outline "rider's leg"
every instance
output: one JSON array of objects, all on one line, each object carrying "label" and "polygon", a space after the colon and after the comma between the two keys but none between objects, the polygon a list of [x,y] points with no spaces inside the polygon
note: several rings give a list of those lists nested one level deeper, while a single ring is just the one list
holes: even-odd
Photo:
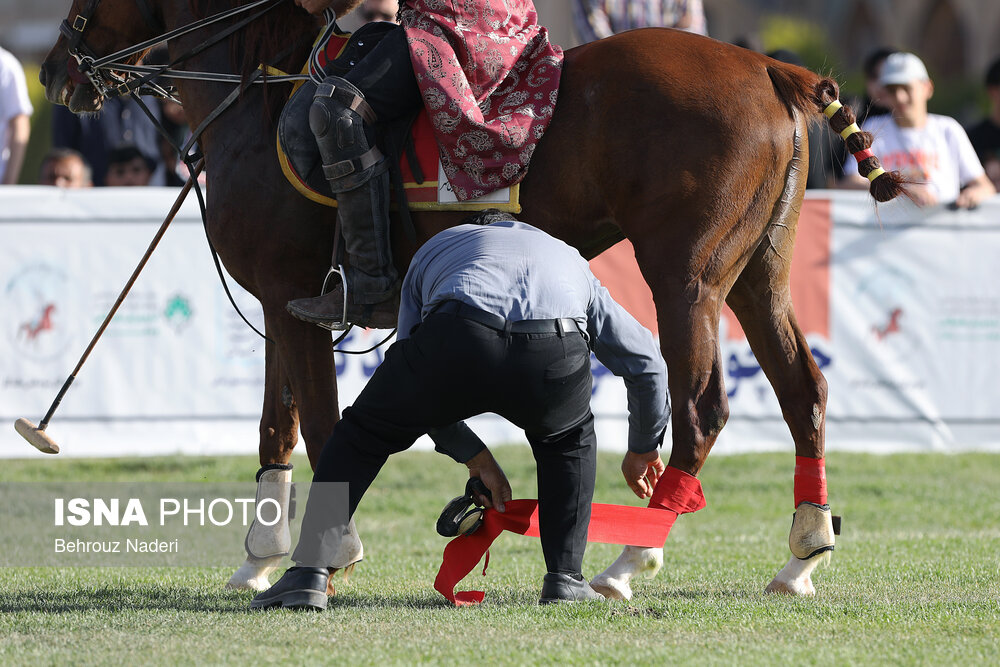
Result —
[{"label": "rider's leg", "polygon": [[412,69],[404,31],[400,28],[391,32],[344,77],[329,76],[317,91],[310,113],[310,124],[319,145],[326,175],[332,191],[337,194],[340,225],[351,264],[347,277],[346,314],[343,283],[321,297],[289,302],[288,311],[298,318],[332,328],[344,328],[346,323],[389,328],[395,325],[399,277],[392,261],[389,239],[389,180],[386,160],[374,145],[374,121],[392,120],[419,107],[421,100]]}]

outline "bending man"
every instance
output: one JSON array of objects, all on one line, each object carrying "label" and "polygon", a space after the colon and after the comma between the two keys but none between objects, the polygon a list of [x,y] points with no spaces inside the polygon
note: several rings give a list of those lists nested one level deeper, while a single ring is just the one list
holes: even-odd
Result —
[{"label": "bending man", "polygon": [[[492,494],[485,502],[501,511],[511,496],[509,483],[490,452],[461,420],[492,411],[524,429],[537,463],[539,528],[546,569],[540,602],[571,601],[600,597],[581,575],[596,473],[596,441],[591,410],[590,350],[614,373],[625,378],[629,413],[628,451],[623,466],[629,486],[647,498],[664,468],[657,451],[669,418],[665,365],[651,334],[609,296],[576,250],[526,223],[505,219],[488,224],[464,224],[436,234],[416,253],[402,285],[398,338],[354,404],[345,409],[320,457],[294,558],[295,563],[273,587],[254,598],[252,608],[279,606],[326,608],[327,564],[339,545],[340,525],[315,492],[317,482],[348,482],[348,515],[352,514],[389,455],[409,448],[418,437],[429,432],[439,450],[468,466],[472,477],[480,477]],[[482,221],[505,216],[488,212],[473,218]]]}]

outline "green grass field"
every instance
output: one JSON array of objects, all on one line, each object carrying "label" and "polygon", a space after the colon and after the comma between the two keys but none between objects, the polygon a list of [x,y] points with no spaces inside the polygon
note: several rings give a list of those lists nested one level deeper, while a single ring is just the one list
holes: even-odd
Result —
[{"label": "green grass field", "polygon": [[[999,664],[1000,656],[1000,457],[989,454],[872,456],[834,453],[827,462],[833,511],[844,516],[844,528],[830,567],[815,572],[816,598],[767,597],[761,591],[788,558],[792,454],[713,457],[701,474],[709,507],[679,520],[667,543],[664,570],[652,581],[637,581],[633,601],[540,607],[536,603],[544,568],[537,540],[504,533],[494,546],[488,577],[472,573],[462,586],[486,590],[486,602],[478,608],[453,608],[431,587],[446,541],[434,532],[434,521],[444,503],[463,489],[465,469],[436,454],[415,451],[392,458],[359,510],[358,522],[367,556],[324,613],[247,612],[251,593],[222,589],[232,570],[215,568],[0,569],[0,661],[37,664],[393,663],[830,664]],[[4,461],[3,481],[64,480],[244,481],[253,477],[256,460],[242,458]],[[518,497],[534,497],[534,467],[526,446],[497,448]],[[620,478],[618,455],[602,455],[596,501],[635,504]],[[618,555],[618,546],[591,545],[584,574],[594,576]],[[307,479],[305,460],[296,460],[299,482]]]}]

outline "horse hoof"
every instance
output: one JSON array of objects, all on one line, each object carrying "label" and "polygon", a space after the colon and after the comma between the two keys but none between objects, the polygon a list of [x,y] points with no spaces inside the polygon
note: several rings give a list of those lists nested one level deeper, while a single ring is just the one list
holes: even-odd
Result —
[{"label": "horse hoof", "polygon": [[269,575],[276,570],[281,560],[280,558],[260,560],[248,558],[227,583],[225,587],[226,589],[264,591],[270,588]]},{"label": "horse hoof", "polygon": [[771,593],[784,594],[798,596],[811,596],[815,595],[815,589],[810,579],[795,581],[781,581],[776,577],[765,589],[765,593]]},{"label": "horse hoof", "polygon": [[632,591],[628,581],[617,579],[601,574],[594,578],[590,583],[591,587],[596,591],[608,599],[625,600],[630,600],[632,596]]},{"label": "horse hoof", "polygon": [[828,563],[830,559],[830,552],[826,552],[804,561],[793,555],[785,566],[765,589],[765,593],[776,593],[800,596],[810,596],[815,595],[815,589],[811,579],[811,575],[814,569],[822,563]]}]

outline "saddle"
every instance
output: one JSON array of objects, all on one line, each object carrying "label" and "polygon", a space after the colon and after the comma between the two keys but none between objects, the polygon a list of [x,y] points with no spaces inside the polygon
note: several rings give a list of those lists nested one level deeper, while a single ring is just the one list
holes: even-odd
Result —
[{"label": "saddle", "polygon": [[[492,208],[512,213],[519,213],[518,185],[502,189],[478,199],[461,202],[454,196],[441,166],[432,124],[425,108],[410,117],[376,124],[376,144],[389,160],[394,208],[407,208],[411,210],[438,210],[479,211]],[[277,146],[280,165],[289,183],[301,194],[312,201],[335,208],[336,200],[330,191],[322,169],[322,160],[307,119],[317,86],[312,80],[297,83],[279,118],[277,133]],[[394,25],[383,22],[367,23],[352,34],[334,32],[317,56],[324,74],[342,76],[350,71],[351,67],[373,49]],[[302,73],[309,71],[307,62]]]}]

